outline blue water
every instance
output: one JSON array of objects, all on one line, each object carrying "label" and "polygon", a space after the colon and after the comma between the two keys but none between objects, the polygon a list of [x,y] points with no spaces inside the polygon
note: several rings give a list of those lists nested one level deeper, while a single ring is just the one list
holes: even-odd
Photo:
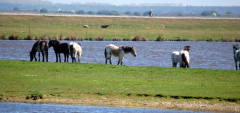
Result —
[{"label": "blue water", "polygon": [[63,105],[57,105],[41,104],[37,104],[19,103],[1,103],[0,101],[0,112],[3,113],[49,113],[53,112],[62,113],[100,113],[196,113],[198,112],[184,111],[167,110],[151,109],[133,108],[126,108],[108,107],[101,107],[85,106],[81,106]]}]

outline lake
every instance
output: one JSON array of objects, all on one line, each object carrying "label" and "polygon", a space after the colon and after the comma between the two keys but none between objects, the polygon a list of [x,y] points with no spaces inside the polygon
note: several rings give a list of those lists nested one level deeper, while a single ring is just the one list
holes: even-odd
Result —
[{"label": "lake", "polygon": [[[161,42],[149,41],[74,41],[81,44],[83,51],[81,61],[83,63],[87,63],[104,64],[105,62],[104,52],[105,46],[109,44],[113,44],[118,46],[122,45],[135,46],[137,53],[137,57],[132,56],[131,54],[127,54],[124,60],[123,65],[132,66],[144,66],[167,67],[172,67],[171,56],[172,51],[179,51],[183,49],[187,45],[191,46],[190,55],[191,60],[190,61],[190,67],[193,68],[214,69],[231,70],[235,70],[235,65],[233,55],[233,50],[232,48],[233,44],[237,44],[237,42],[200,42],[182,41],[184,42],[178,41],[165,41]],[[29,56],[29,52],[36,41],[34,40],[0,40],[0,59],[5,60],[24,60],[28,61],[30,60]],[[49,50],[49,62],[55,62],[56,58],[52,46]],[[119,59],[114,56],[112,61],[115,66]],[[62,44],[63,42],[68,43],[72,41],[60,41]],[[61,55],[63,61],[65,55]],[[69,56],[69,62],[71,62],[71,58]]]}]

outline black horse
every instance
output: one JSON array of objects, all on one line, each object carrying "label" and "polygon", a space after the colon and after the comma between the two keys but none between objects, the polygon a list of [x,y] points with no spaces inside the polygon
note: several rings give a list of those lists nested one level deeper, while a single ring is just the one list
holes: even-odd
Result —
[{"label": "black horse", "polygon": [[64,53],[64,62],[68,62],[69,54],[69,47],[68,43],[60,43],[60,42],[56,40],[53,40],[49,41],[49,48],[53,46],[54,52],[55,50],[56,58],[56,62],[58,62],[58,56],[59,58],[59,62],[61,62],[61,58],[60,53]]},{"label": "black horse", "polygon": [[38,61],[40,61],[40,54],[41,52],[42,54],[42,58],[43,56],[42,62],[44,62],[45,61],[45,57],[46,57],[46,62],[48,62],[48,50],[49,46],[47,41],[39,41],[35,42],[33,46],[31,51],[30,52],[30,60],[31,62],[34,58],[36,62],[37,60],[36,55],[37,51],[38,52],[40,53],[38,55],[39,59]]},{"label": "black horse", "polygon": [[110,25],[102,25],[101,28],[106,28]]}]

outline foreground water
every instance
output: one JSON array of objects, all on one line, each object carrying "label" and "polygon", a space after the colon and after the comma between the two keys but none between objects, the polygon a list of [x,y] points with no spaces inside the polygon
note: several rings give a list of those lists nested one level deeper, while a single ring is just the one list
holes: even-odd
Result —
[{"label": "foreground water", "polygon": [[0,101],[0,112],[3,113],[37,113],[35,112],[40,113],[44,112],[44,113],[48,112],[49,113],[54,112],[67,113],[71,112],[86,113],[196,113],[198,112],[184,111],[167,110],[151,109],[131,108],[126,108],[108,107],[102,107],[84,106],[79,106],[61,105],[56,105],[40,104],[36,104],[18,103],[1,103]]},{"label": "foreground water", "polygon": [[[103,64],[105,63],[104,52],[105,46],[109,44],[113,44],[118,46],[122,45],[135,46],[137,53],[137,57],[133,57],[131,54],[126,55],[123,65],[134,66],[147,66],[168,67],[172,67],[171,56],[172,51],[179,51],[183,49],[187,45],[191,46],[190,57],[191,58],[190,65],[191,68],[217,69],[230,70],[235,70],[235,65],[233,57],[233,44],[238,44],[235,42],[192,42],[188,41],[184,42],[166,42],[144,41],[134,41],[136,42],[130,41],[74,41],[81,44],[83,51],[81,61],[83,63],[90,63]],[[0,59],[9,60],[25,60],[29,61],[29,52],[36,41],[34,40],[23,40],[19,41],[1,40],[0,43]],[[52,47],[49,50],[49,61],[54,63],[55,59],[55,54]],[[113,64],[117,64],[118,58],[113,58]],[[61,41],[61,43],[65,42],[68,43],[71,41]],[[63,55],[61,55],[63,60]],[[68,60],[71,61],[71,58]]]}]

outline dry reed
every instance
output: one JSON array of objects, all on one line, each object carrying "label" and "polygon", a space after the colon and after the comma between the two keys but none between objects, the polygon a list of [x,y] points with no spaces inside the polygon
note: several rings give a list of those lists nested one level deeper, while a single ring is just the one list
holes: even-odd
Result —
[{"label": "dry reed", "polygon": [[132,40],[133,41],[147,41],[148,40],[145,36],[137,35],[133,37]]}]

